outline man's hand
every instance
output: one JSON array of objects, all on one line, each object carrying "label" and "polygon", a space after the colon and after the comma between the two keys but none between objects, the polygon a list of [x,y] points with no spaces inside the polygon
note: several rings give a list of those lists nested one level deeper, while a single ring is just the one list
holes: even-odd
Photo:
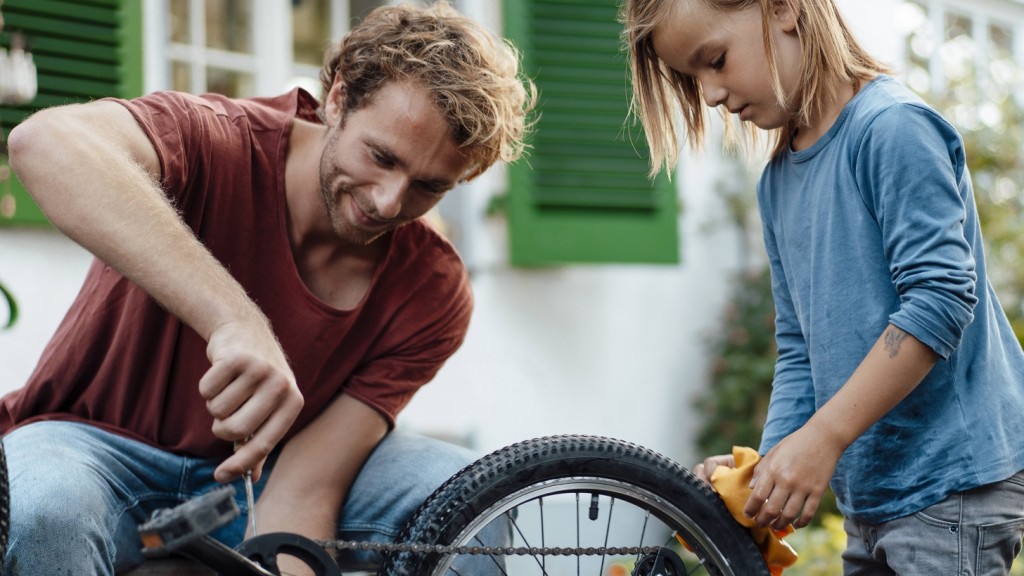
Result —
[{"label": "man's hand", "polygon": [[813,517],[844,448],[840,443],[829,441],[828,435],[814,429],[814,418],[803,427],[781,441],[768,452],[755,467],[751,484],[752,492],[744,508],[744,513],[755,520],[756,524],[780,530],[791,524],[796,528],[806,527]]},{"label": "man's hand", "polygon": [[212,365],[200,381],[199,390],[213,419],[212,431],[217,437],[230,442],[246,441],[234,454],[222,463],[215,472],[215,479],[226,483],[252,469],[254,481],[259,479],[265,459],[287,432],[303,407],[303,398],[295,382],[295,378],[277,341],[266,322],[255,322],[249,325],[227,323],[215,329],[208,341],[207,353]]},{"label": "man's hand", "polygon": [[711,484],[711,478],[716,468],[720,466],[724,466],[728,468],[736,468],[735,457],[729,453],[728,455],[719,455],[706,458],[703,462],[696,465],[693,470],[694,475],[710,486]]}]

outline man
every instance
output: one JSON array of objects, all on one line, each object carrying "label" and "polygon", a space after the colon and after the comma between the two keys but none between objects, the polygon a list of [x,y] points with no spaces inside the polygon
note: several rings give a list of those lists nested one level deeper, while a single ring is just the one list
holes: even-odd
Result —
[{"label": "man", "polygon": [[[453,248],[420,218],[459,182],[477,176],[496,161],[518,158],[534,96],[520,79],[516,52],[442,2],[430,8],[383,8],[374,12],[333,50],[321,74],[324,91],[321,105],[300,89],[276,98],[234,100],[215,95],[155,94],[131,101],[107,100],[40,111],[11,132],[11,166],[55,226],[97,255],[80,293],[26,386],[0,401],[0,423],[10,468],[12,529],[4,574],[110,574],[142,562],[136,528],[153,512],[206,492],[218,482],[236,482],[249,469],[257,482],[258,532],[290,531],[312,538],[390,539],[429,492],[469,460],[463,452],[441,443],[389,432],[399,411],[461,344],[472,306],[466,272]],[[242,517],[214,535],[234,547],[247,531]]]}]

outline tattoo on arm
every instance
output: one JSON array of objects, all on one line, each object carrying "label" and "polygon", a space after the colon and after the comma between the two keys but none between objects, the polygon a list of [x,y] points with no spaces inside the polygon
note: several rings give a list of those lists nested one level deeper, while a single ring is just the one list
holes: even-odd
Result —
[{"label": "tattoo on arm", "polygon": [[884,343],[885,348],[890,358],[895,358],[899,353],[902,342],[908,334],[895,326],[890,326],[888,330],[885,332]]}]

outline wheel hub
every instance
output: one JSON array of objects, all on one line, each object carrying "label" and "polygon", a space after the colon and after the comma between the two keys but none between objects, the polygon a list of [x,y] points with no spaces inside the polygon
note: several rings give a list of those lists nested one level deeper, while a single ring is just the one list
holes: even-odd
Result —
[{"label": "wheel hub", "polygon": [[632,576],[680,576],[686,574],[686,568],[679,556],[672,549],[665,547],[661,547],[656,553],[643,556],[636,564]]}]

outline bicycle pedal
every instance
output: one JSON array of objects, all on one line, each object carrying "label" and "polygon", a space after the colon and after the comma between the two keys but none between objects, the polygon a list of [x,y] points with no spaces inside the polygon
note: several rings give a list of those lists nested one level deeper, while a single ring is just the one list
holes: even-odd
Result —
[{"label": "bicycle pedal", "polygon": [[169,509],[162,509],[155,511],[147,522],[139,526],[138,531],[143,545],[142,552],[146,557],[163,556],[199,538],[228,523],[240,515],[240,511],[234,499],[235,489],[228,484]]}]

